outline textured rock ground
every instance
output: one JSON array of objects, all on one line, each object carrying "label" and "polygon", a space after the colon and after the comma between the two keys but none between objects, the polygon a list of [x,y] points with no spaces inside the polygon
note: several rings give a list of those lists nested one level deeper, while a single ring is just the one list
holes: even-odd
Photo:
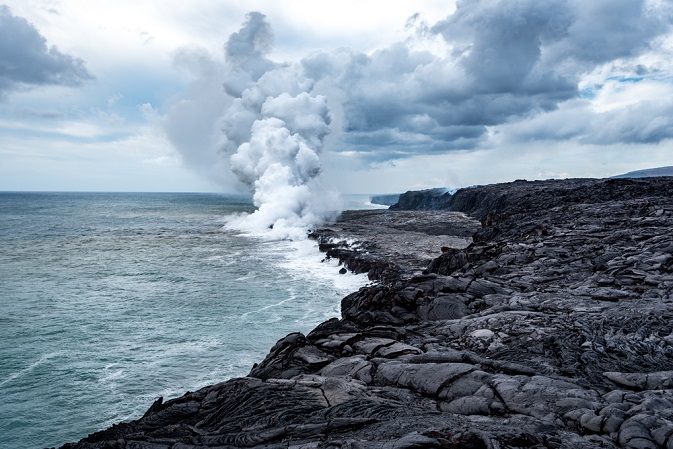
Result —
[{"label": "textured rock ground", "polygon": [[327,256],[341,259],[350,270],[358,273],[376,270],[370,274],[371,279],[390,280],[409,277],[420,274],[427,268],[428,262],[439,255],[441,247],[463,249],[472,242],[472,236],[481,226],[479,222],[460,212],[441,210],[392,211],[387,210],[357,210],[344,212],[337,222],[317,232],[312,236],[320,240],[320,248]]},{"label": "textured rock ground", "polygon": [[[362,212],[345,214],[341,221],[316,233],[329,257],[338,257],[351,269],[367,272],[380,282],[347,296],[342,302],[342,319],[326,321],[307,335],[294,333],[279,341],[246,378],[230,380],[166,402],[158,400],[141,419],[112,427],[65,448],[406,448],[673,448],[673,179],[655,178],[644,180],[578,180],[513,183],[460,190],[443,205],[481,220],[471,243],[467,238],[476,224],[461,214],[446,212]],[[451,249],[432,260],[442,245]]]}]

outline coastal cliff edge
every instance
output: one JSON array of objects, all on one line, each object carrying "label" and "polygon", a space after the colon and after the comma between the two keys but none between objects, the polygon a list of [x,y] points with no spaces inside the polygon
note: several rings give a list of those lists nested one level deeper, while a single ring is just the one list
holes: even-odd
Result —
[{"label": "coastal cliff edge", "polygon": [[673,178],[581,179],[508,183],[462,189],[437,201],[412,192],[401,195],[396,210],[348,211],[336,222],[312,233],[327,257],[338,258],[348,270],[367,273],[374,283],[342,299],[342,318],[326,321],[307,334],[293,333],[278,341],[263,361],[253,367],[247,377],[228,380],[167,401],[159,398],[140,419],[99,431],[78,442],[66,444],[62,449],[147,449],[244,448],[269,449],[368,448],[391,449],[452,448],[673,448]]}]

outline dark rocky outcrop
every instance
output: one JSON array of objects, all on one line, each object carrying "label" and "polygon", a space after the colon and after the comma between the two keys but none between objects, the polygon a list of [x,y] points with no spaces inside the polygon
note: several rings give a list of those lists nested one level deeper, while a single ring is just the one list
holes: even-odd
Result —
[{"label": "dark rocky outcrop", "polygon": [[370,196],[370,201],[372,204],[388,206],[398,203],[401,194],[383,194],[381,195],[374,195]]},{"label": "dark rocky outcrop", "polygon": [[408,191],[399,196],[398,202],[390,206],[390,210],[416,210],[420,209],[429,210],[439,210],[448,209],[449,201],[451,197],[451,193],[445,189],[441,188],[439,189],[431,189],[419,191]]},{"label": "dark rocky outcrop", "polygon": [[[304,448],[662,448],[673,449],[673,178],[653,178],[645,180],[581,180],[518,182],[464,189],[451,196],[450,211],[361,211],[344,214],[340,221],[314,234],[327,254],[379,281],[342,299],[342,319],[324,322],[306,336],[295,332],[280,340],[246,378],[230,380],[168,401],[158,400],[140,420],[114,426],[64,448]],[[464,213],[482,221],[480,227]]]}]

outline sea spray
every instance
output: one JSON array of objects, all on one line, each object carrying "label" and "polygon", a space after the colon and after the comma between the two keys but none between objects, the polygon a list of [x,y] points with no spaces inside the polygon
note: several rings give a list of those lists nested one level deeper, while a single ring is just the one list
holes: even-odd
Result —
[{"label": "sea spray", "polygon": [[256,233],[267,232],[277,238],[305,238],[307,228],[323,221],[338,209],[338,194],[322,189],[318,177],[320,170],[320,161],[317,154],[299,134],[292,134],[283,121],[274,117],[255,121],[252,126],[252,135],[251,140],[240,145],[237,152],[231,157],[231,167],[238,176],[253,192],[253,202],[258,209],[252,214],[237,222],[235,227]]}]

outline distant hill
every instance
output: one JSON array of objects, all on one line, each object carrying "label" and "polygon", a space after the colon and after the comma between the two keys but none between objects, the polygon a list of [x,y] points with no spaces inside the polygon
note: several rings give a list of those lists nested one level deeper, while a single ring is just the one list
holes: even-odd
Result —
[{"label": "distant hill", "polygon": [[673,176],[673,166],[667,166],[663,167],[648,169],[634,171],[612,177],[615,178],[637,178],[652,177],[669,176]]}]

